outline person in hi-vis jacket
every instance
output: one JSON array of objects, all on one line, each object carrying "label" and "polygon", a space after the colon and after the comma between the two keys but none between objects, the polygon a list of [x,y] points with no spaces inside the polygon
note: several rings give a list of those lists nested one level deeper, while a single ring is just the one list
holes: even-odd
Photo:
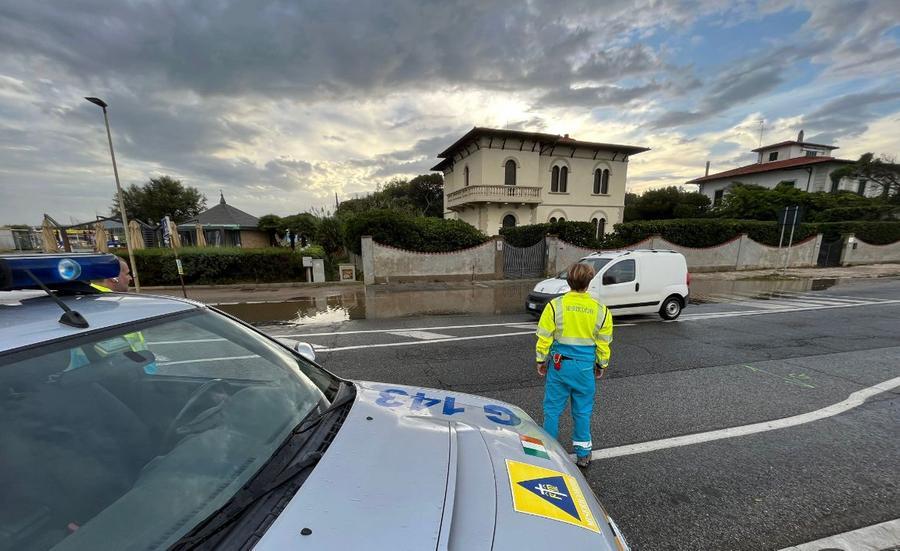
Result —
[{"label": "person in hi-vis jacket", "polygon": [[613,323],[611,312],[586,292],[595,272],[590,265],[577,263],[569,267],[566,278],[571,290],[567,293],[551,300],[544,309],[537,328],[536,362],[539,375],[547,377],[543,405],[544,418],[543,429],[557,439],[559,418],[569,399],[574,423],[573,442],[578,466],[584,468],[590,464],[592,447],[590,421],[594,404],[595,380],[602,377],[609,365]]}]

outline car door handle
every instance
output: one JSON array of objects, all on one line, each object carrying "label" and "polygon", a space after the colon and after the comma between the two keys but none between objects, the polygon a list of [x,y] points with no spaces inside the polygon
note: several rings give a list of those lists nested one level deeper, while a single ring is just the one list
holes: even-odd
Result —
[{"label": "car door handle", "polygon": [[635,285],[635,292],[638,292],[640,287],[640,285],[641,284],[637,283]]}]

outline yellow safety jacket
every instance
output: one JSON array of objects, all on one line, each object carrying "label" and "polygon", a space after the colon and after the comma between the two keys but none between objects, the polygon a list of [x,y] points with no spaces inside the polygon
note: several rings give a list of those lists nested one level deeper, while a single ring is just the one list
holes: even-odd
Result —
[{"label": "yellow safety jacket", "polygon": [[571,291],[550,301],[545,308],[538,324],[537,333],[536,358],[538,362],[545,362],[552,349],[557,353],[569,358],[585,361],[593,361],[603,369],[609,365],[613,323],[612,314],[608,309],[586,293]]}]

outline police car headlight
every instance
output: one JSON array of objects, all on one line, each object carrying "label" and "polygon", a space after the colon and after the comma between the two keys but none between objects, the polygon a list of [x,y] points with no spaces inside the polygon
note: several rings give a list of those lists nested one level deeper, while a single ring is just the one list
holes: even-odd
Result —
[{"label": "police car headlight", "polygon": [[73,260],[65,258],[60,260],[57,267],[59,275],[63,280],[70,281],[76,280],[81,274],[81,266]]}]

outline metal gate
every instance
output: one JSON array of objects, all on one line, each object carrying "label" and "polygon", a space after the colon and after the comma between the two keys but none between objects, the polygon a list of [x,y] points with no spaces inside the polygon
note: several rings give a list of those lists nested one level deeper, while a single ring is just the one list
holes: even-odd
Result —
[{"label": "metal gate", "polygon": [[828,239],[823,238],[819,252],[817,262],[817,266],[822,267],[834,267],[840,265],[841,254],[844,244],[843,237],[840,236]]},{"label": "metal gate", "polygon": [[546,245],[544,239],[529,247],[516,247],[508,244],[504,244],[504,277],[507,279],[522,279],[543,277],[545,273],[546,257]]}]

